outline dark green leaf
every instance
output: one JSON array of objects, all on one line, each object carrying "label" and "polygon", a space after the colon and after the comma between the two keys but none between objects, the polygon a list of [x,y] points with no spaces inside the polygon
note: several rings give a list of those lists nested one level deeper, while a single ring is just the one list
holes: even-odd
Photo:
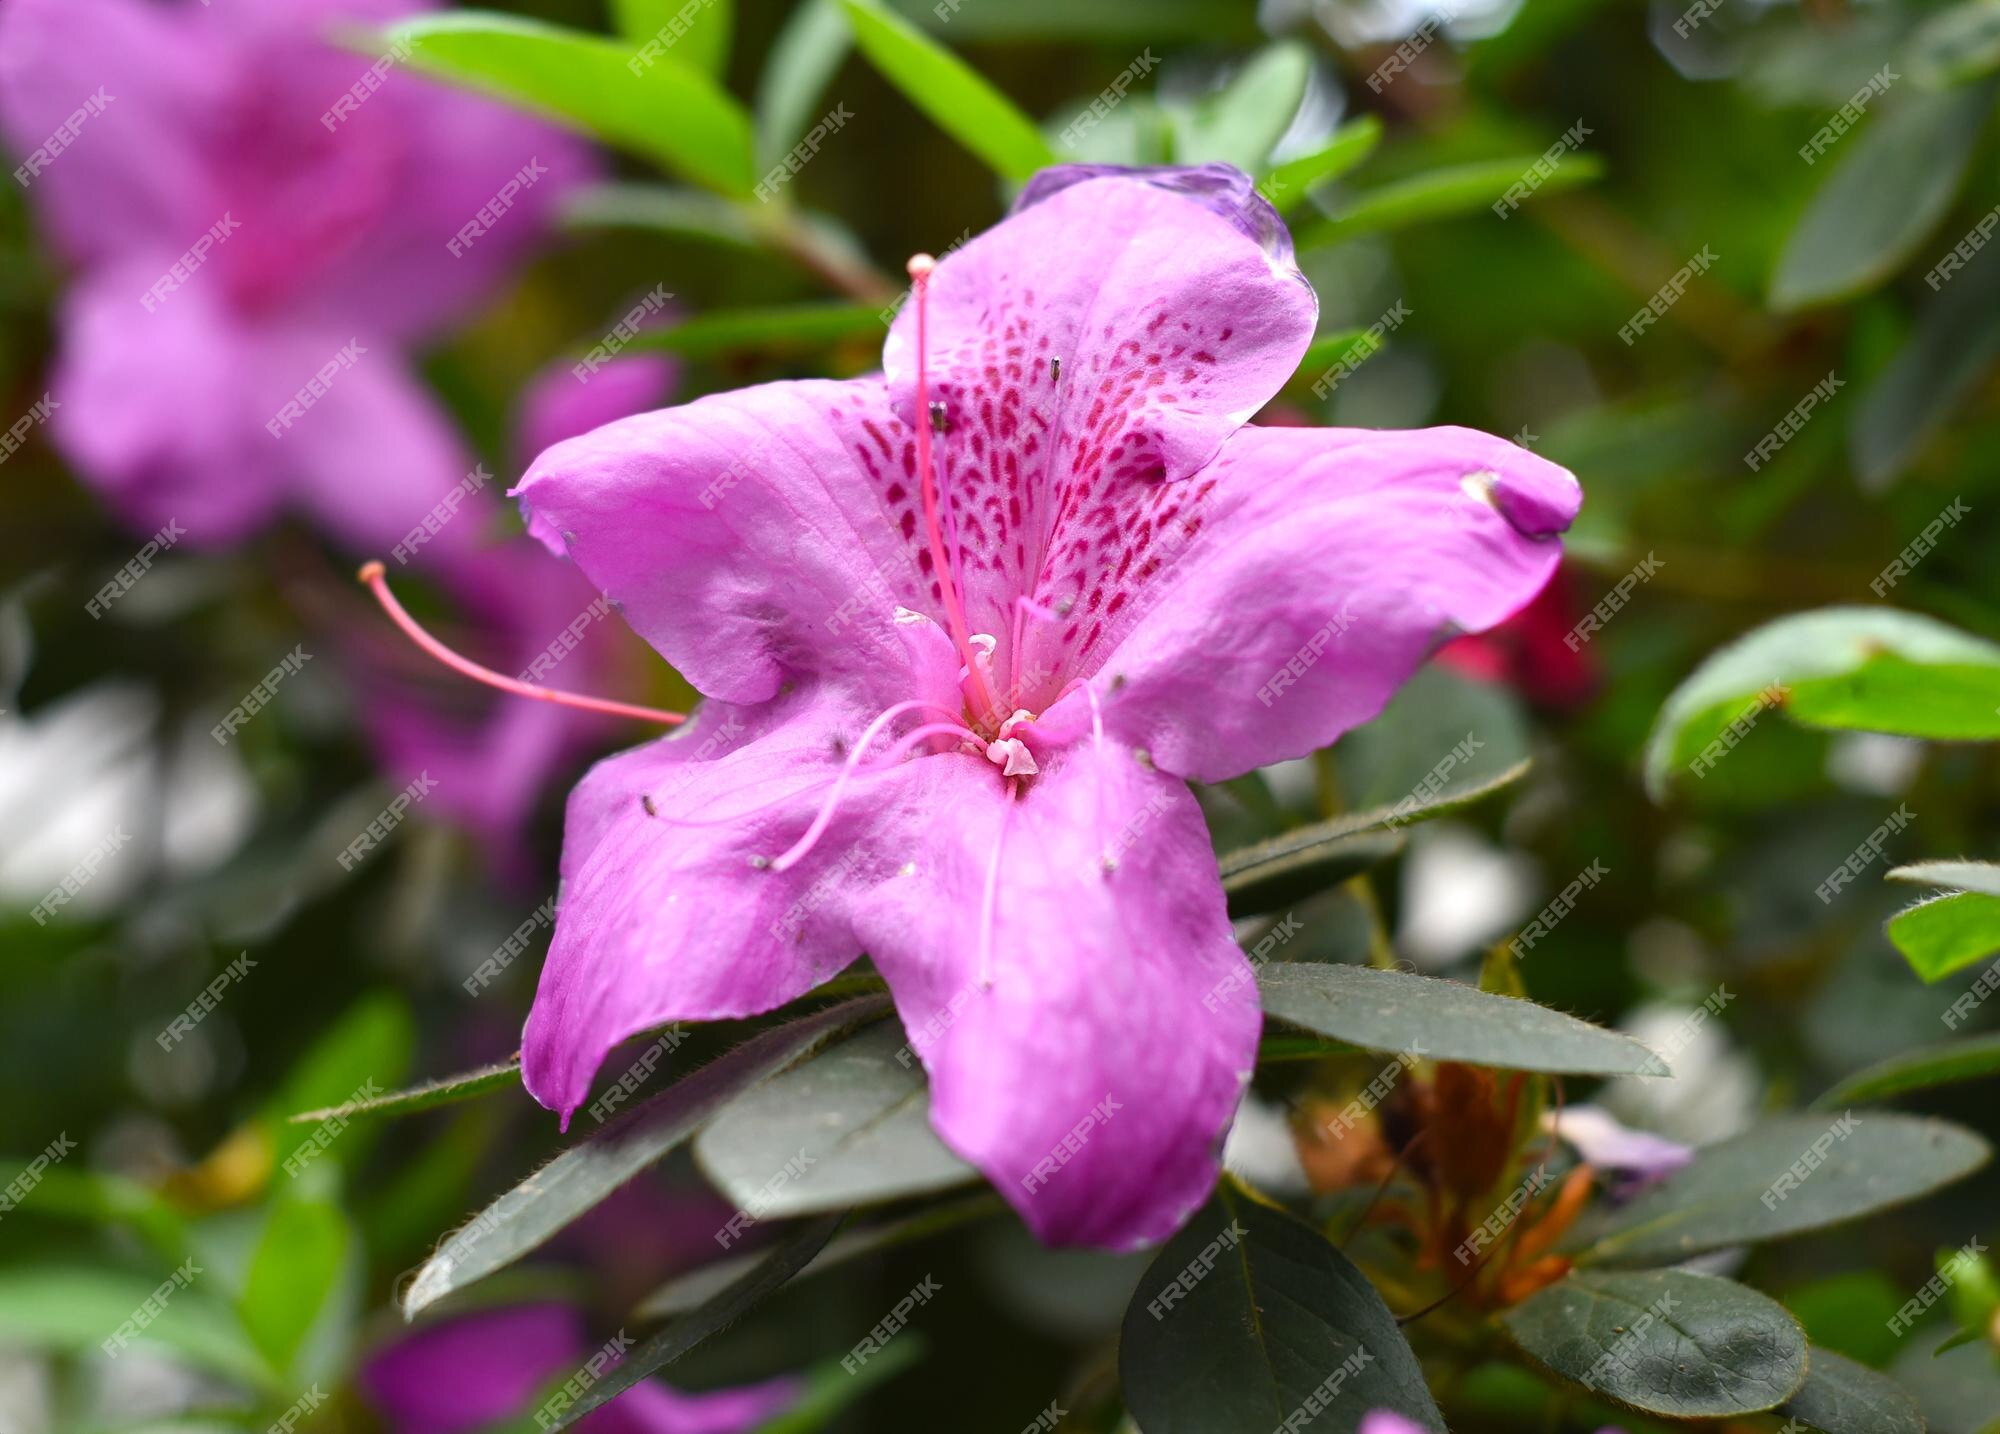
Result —
[{"label": "dark green leaf", "polygon": [[703,1306],[668,1325],[632,1349],[615,1367],[563,1409],[547,1427],[549,1433],[565,1428],[678,1359],[730,1324],[782,1287],[814,1258],[842,1223],[842,1214],[827,1214],[788,1227],[757,1266]]},{"label": "dark green leaf", "polygon": [[[1302,252],[1372,233],[1437,219],[1455,217],[1487,209],[1527,175],[1543,156],[1519,155],[1506,158],[1453,165],[1353,194],[1333,218],[1315,223],[1297,235],[1297,247]],[[1535,200],[1594,181],[1605,171],[1602,160],[1591,154],[1572,153],[1565,155],[1530,197]]]},{"label": "dark green leaf", "polygon": [[1795,1115],[1768,1121],[1739,1136],[1699,1150],[1691,1163],[1578,1233],[1582,1260],[1625,1265],[1678,1262],[1711,1250],[1788,1236],[1857,1219],[1923,1196],[1982,1167],[1991,1153],[1984,1138],[1945,1121],[1872,1111],[1862,1116]]},{"label": "dark green leaf", "polygon": [[1124,1318],[1119,1354],[1121,1380],[1133,1419],[1150,1434],[1267,1434],[1276,1427],[1308,1434],[1348,1434],[1371,1408],[1394,1411],[1432,1432],[1446,1428],[1418,1365],[1393,1316],[1366,1278],[1325,1237],[1287,1213],[1265,1206],[1226,1179],[1211,1200],[1160,1251],[1141,1279]]},{"label": "dark green leaf", "polygon": [[1974,1080],[2000,1073],[2000,1033],[1902,1052],[1848,1076],[1814,1103],[1817,1107],[1836,1108],[1852,1103],[1882,1100],[1906,1092]]},{"label": "dark green leaf", "polygon": [[607,182],[580,187],[565,199],[562,214],[563,222],[576,228],[619,227],[642,229],[748,249],[758,245],[760,232],[740,204],[707,191],[649,183]]},{"label": "dark green leaf", "polygon": [[1829,1350],[1811,1346],[1806,1382],[1779,1412],[1825,1434],[1925,1434],[1925,1422],[1913,1399],[1890,1378]]},{"label": "dark green leaf", "polygon": [[1034,124],[976,71],[896,15],[870,0],[841,0],[859,48],[884,77],[941,128],[1006,179],[1022,181],[1057,159]]},{"label": "dark green leaf", "polygon": [[[2000,259],[1994,246],[1978,250],[1969,262],[1948,251],[1924,277],[1933,290],[1922,293],[1923,305],[1907,341],[1860,397],[1849,420],[1849,445],[1862,487],[1879,492],[1896,479],[1972,390],[2000,352]],[[1990,230],[1990,213],[1978,222]]]},{"label": "dark green leaf", "polygon": [[1282,214],[1292,213],[1305,203],[1314,187],[1348,172],[1374,151],[1383,130],[1380,120],[1374,116],[1365,116],[1339,128],[1321,148],[1274,166],[1256,188]]},{"label": "dark green leaf", "polygon": [[[1257,846],[1225,854],[1224,888],[1231,918],[1271,913],[1319,893],[1398,854],[1407,841],[1402,832],[1366,831],[1316,840],[1285,842],[1290,833]],[[1258,859],[1257,852],[1285,845],[1268,859]]]},{"label": "dark green leaf", "polygon": [[923,1071],[898,1022],[888,1021],[868,1028],[737,1096],[708,1123],[694,1142],[695,1157],[706,1174],[747,1215],[762,1220],[847,1208],[934,1192],[978,1179],[977,1172],[942,1144],[929,1124],[929,1093]]},{"label": "dark green leaf", "polygon": [[1270,151],[1289,126],[1303,96],[1311,66],[1310,52],[1296,41],[1274,43],[1249,59],[1220,90],[1180,113],[1179,162],[1195,164],[1221,161],[1253,174],[1262,172]]},{"label": "dark green leaf", "polygon": [[402,1116],[469,1099],[499,1090],[520,1088],[520,1058],[518,1054],[509,1060],[375,1097],[291,1114],[287,1120],[293,1124],[316,1123],[335,1117],[353,1118]]},{"label": "dark green leaf", "polygon": [[518,17],[475,11],[454,11],[402,21],[384,31],[384,44],[409,55],[409,63],[426,72],[515,102],[654,161],[683,176],[728,194],[749,195],[755,179],[748,115],[708,75],[668,51],[656,58],[634,51],[628,44]]},{"label": "dark green leaf", "polygon": [[[936,1204],[908,1216],[868,1226],[845,1230],[831,1241],[799,1275],[803,1279],[880,1251],[897,1248],[970,1221],[1001,1213],[1007,1208],[999,1196],[989,1190],[976,1195]],[[713,1261],[670,1279],[640,1303],[635,1313],[644,1318],[673,1317],[698,1307],[750,1269],[760,1257],[753,1252]]]},{"label": "dark green leaf", "polygon": [[1318,962],[1271,963],[1259,970],[1258,985],[1266,1013],[1287,1023],[1367,1049],[1507,1069],[1593,1075],[1667,1074],[1666,1066],[1655,1053],[1628,1037],[1525,1000],[1483,992],[1470,986],[1406,972]]},{"label": "dark green leaf", "polygon": [[774,352],[821,349],[851,339],[879,340],[886,330],[880,306],[844,303],[817,303],[715,311],[676,325],[646,330],[635,337],[627,350],[661,349],[692,358],[707,358],[738,350],[751,349]]},{"label": "dark green leaf", "polygon": [[2000,951],[2000,899],[1977,891],[1937,895],[1905,909],[1889,919],[1885,926],[1886,935],[1925,982],[1936,982]]},{"label": "dark green leaf", "polygon": [[1698,759],[1710,766],[1725,759],[1732,723],[1741,731],[1773,705],[1801,725],[1960,740],[2000,735],[2000,647],[1927,617],[1883,608],[1836,607],[1795,614],[1765,625],[1712,654],[1667,698],[1648,742],[1645,760],[1647,787],[1658,799],[1676,773]]},{"label": "dark green leaf", "polygon": [[1688,1271],[1576,1272],[1532,1296],[1502,1317],[1509,1333],[1532,1356],[1559,1375],[1619,1404],[1675,1418],[1718,1418],[1772,1409],[1797,1392],[1806,1377],[1808,1356],[1804,1333],[1788,1313],[1768,1297],[1728,1280]]},{"label": "dark green leaf", "polygon": [[1901,267],[1947,211],[1962,181],[1993,98],[1983,88],[1913,96],[1840,143],[1845,149],[1787,241],[1772,280],[1771,301],[1778,309],[1794,309],[1850,296],[1878,284]]},{"label": "dark green leaf", "polygon": [[759,1034],[573,1145],[447,1238],[416,1274],[401,1300],[406,1317],[522,1257],[601,1202],[634,1176],[682,1144],[748,1085],[771,1077],[843,1031],[881,1014],[888,1004],[878,998],[862,998]]}]

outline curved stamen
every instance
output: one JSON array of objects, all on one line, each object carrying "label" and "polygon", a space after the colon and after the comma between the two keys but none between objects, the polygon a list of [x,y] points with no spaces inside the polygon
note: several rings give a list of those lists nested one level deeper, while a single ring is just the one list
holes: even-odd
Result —
[{"label": "curved stamen", "polygon": [[940,735],[955,733],[963,737],[976,741],[981,739],[961,722],[926,724],[921,726],[897,740],[879,762],[864,770],[863,775],[890,770],[901,756],[921,741]]},{"label": "curved stamen", "polygon": [[966,665],[969,694],[982,717],[991,718],[996,707],[972,654],[970,634],[955,581],[953,568],[946,557],[939,518],[939,499],[932,449],[932,429],[927,380],[928,335],[927,322],[929,281],[937,263],[930,255],[918,254],[907,263],[916,305],[916,353],[915,436],[919,480],[929,551],[938,577],[952,639]]},{"label": "curved stamen", "polygon": [[513,695],[576,709],[673,725],[687,721],[683,714],[535,686],[503,675],[459,655],[420,626],[402,606],[387,586],[384,564],[371,560],[358,571],[359,580],[369,587],[385,612],[419,648],[446,666],[475,681]]},{"label": "curved stamen", "polygon": [[935,706],[920,699],[913,699],[894,704],[875,717],[863,731],[845,760],[829,794],[805,832],[791,848],[769,862],[769,869],[781,872],[788,869],[804,857],[817,842],[830,822],[849,782],[873,738],[894,718],[914,709]]}]

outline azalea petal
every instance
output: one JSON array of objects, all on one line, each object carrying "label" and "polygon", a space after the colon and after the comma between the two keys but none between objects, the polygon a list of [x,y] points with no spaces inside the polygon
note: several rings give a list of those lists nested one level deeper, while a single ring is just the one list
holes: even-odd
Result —
[{"label": "azalea petal", "polygon": [[525,462],[561,442],[617,420],[658,407],[678,382],[679,364],[666,354],[640,353],[616,358],[589,372],[581,382],[569,363],[559,362],[542,370],[528,386],[521,403],[519,447]]},{"label": "azalea petal", "polygon": [[[186,15],[144,0],[8,0],[0,6],[0,132],[58,246],[73,260],[99,260],[143,243],[192,242],[221,215],[205,208],[207,193],[193,134],[217,101],[217,77]],[[134,306],[144,286],[125,297]]]},{"label": "azalea petal", "polygon": [[[944,257],[930,283],[928,397],[943,408],[946,427],[934,446],[969,624],[1002,640],[1002,670],[1025,667],[1010,651],[1015,599],[1022,594],[1063,615],[1038,645],[1072,651],[1098,621],[1103,585],[1090,579],[1146,545],[1139,525],[1179,480],[1193,473],[1290,378],[1314,331],[1317,299],[1290,261],[1282,223],[1239,172],[1213,165],[1200,170],[1108,171],[1066,167],[1037,178],[1014,216]],[[884,349],[884,363],[897,413],[908,421],[915,413],[915,304],[904,304]],[[1017,705],[1035,708],[1045,684],[1014,671]]]},{"label": "azalea petal", "polygon": [[991,769],[979,774],[934,758],[909,764],[936,822],[906,873],[857,896],[855,928],[889,983],[913,1047],[931,1074],[933,1124],[945,1143],[980,1167],[1045,1242],[1131,1248],[1165,1238],[1207,1197],[1217,1175],[1219,1147],[1254,1061],[1261,1020],[1249,966],[1231,937],[1208,834],[1196,801],[1181,782],[1136,762],[1128,749],[1085,744],[1028,783],[1010,807]]},{"label": "azalea petal", "polygon": [[[727,702],[761,703],[795,677],[839,675],[857,679],[888,701],[920,694],[913,690],[893,616],[898,605],[942,615],[920,542],[912,435],[891,418],[879,379],[808,381],[763,385],[612,423],[542,453],[519,487],[533,532],[557,551],[567,551],[601,591],[621,604],[627,620],[703,693]],[[955,691],[935,695],[956,705]]]},{"label": "azalea petal", "polygon": [[63,347],[52,380],[52,434],[74,467],[134,528],[148,533],[172,521],[185,527],[184,543],[205,548],[229,544],[262,524],[285,498],[284,453],[263,428],[257,397],[268,367],[260,336],[242,327],[210,294],[192,289],[147,315],[137,301],[168,261],[141,258],[97,270],[74,285],[63,303]]},{"label": "azalea petal", "polygon": [[[1151,575],[1141,569],[1123,591],[1129,601],[1104,630],[1101,661],[1086,651],[1107,729],[1147,751],[1166,771],[1212,782],[1316,750],[1375,715],[1433,649],[1452,635],[1491,628],[1532,600],[1561,558],[1557,536],[1574,516],[1581,494],[1569,472],[1504,440],[1463,428],[1393,431],[1250,428],[1236,435],[1187,490],[1186,511],[1173,516],[1168,558]],[[1051,727],[1077,730],[1089,720],[1086,694],[1078,690],[1046,716]]]},{"label": "azalea petal", "polygon": [[673,1021],[744,1017],[769,1011],[834,976],[861,953],[847,916],[847,889],[884,874],[906,858],[874,834],[885,822],[916,831],[933,815],[907,808],[908,773],[946,759],[933,758],[853,780],[820,840],[795,866],[779,872],[768,865],[806,832],[872,713],[838,690],[826,689],[754,710],[709,705],[673,735],[598,764],[572,794],[565,833],[562,892],[553,939],[523,1039],[523,1082],[537,1100],[567,1117],[586,1098],[592,1075],[612,1048],[632,1035]]},{"label": "azalea petal", "polygon": [[464,1434],[521,1412],[536,1393],[578,1364],[586,1352],[584,1326],[576,1310],[549,1302],[485,1312],[428,1326],[390,1345],[363,1365],[358,1382],[369,1403],[382,1415],[392,1434]]}]

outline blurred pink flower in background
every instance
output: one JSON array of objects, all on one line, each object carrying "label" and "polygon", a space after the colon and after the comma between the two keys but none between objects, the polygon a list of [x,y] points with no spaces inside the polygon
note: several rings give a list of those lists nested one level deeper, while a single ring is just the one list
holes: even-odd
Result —
[{"label": "blurred pink flower in background", "polygon": [[[78,268],[61,310],[52,435],[77,472],[138,530],[179,522],[190,546],[217,547],[245,537],[286,507],[299,510],[348,546],[370,549],[397,541],[473,467],[450,421],[410,370],[408,350],[464,314],[546,237],[547,217],[563,190],[592,170],[587,149],[540,122],[331,42],[339,25],[372,26],[428,7],[411,0],[10,0],[0,8],[0,131],[54,248]],[[470,525],[439,543],[470,544]]]},{"label": "blurred pink flower in background", "polygon": [[[450,1319],[423,1328],[378,1352],[361,1371],[361,1388],[392,1434],[464,1434],[531,1411],[598,1352],[576,1311],[561,1304],[546,1303],[485,1311]],[[796,1399],[800,1388],[794,1379],[778,1379],[754,1385],[697,1394],[684,1393],[656,1381],[641,1382],[577,1424],[582,1434],[738,1434],[768,1421]]]}]

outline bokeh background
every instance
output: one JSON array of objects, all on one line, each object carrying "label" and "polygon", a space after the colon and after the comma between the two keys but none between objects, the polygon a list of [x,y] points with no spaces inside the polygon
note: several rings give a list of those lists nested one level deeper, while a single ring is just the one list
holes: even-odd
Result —
[{"label": "bokeh background", "polygon": [[[1136,67],[1130,95],[1073,142],[1085,157],[1121,162],[1304,156],[1371,116],[1380,138],[1289,211],[1323,327],[1353,363],[1325,396],[1299,382],[1264,421],[1397,427],[1459,422],[1513,437],[1576,472],[1587,499],[1556,585],[1506,632],[1448,649],[1384,718],[1341,744],[1347,799],[1393,799],[1474,726],[1492,771],[1531,755],[1532,775],[1499,798],[1422,829],[1374,882],[1399,955],[1420,970],[1461,975],[1593,862],[1605,873],[1522,966],[1537,1000],[1656,1037],[1720,987],[1732,998],[1662,1081],[1594,1093],[1629,1122],[1691,1142],[1719,1139],[1881,1057],[1947,1036],[1939,1017],[1974,974],[1920,983],[1881,932],[1902,898],[1872,878],[1823,903],[1814,887],[1901,803],[1917,815],[1890,855],[1990,853],[1999,816],[1992,749],[1759,725],[1717,770],[1654,801],[1638,775],[1644,739],[1671,687],[1723,641],[1788,611],[1880,601],[1883,568],[1955,499],[1965,508],[1889,600],[1998,637],[2000,263],[1978,254],[1942,285],[1925,278],[2000,201],[1993,128],[1994,5],[1542,0],[1457,5],[1221,0],[964,0],[899,6],[1058,139],[1090,100]],[[530,726],[403,648],[351,577],[361,559],[389,556],[371,525],[328,516],[407,481],[367,409],[341,410],[321,491],[218,541],[195,525],[94,616],[89,607],[168,518],[121,497],[180,463],[228,492],[271,481],[217,447],[110,461],[86,430],[181,413],[192,431],[241,403],[238,371],[138,359],[142,306],[83,322],[80,298],[107,260],[77,236],[144,226],[112,202],[76,221],[49,203],[118,102],[31,183],[0,183],[0,430],[64,389],[86,343],[108,366],[63,422],[33,422],[0,467],[0,1152],[24,1162],[62,1137],[78,1148],[0,1223],[0,1431],[250,1426],[200,1329],[108,1360],[99,1327],[172,1268],[160,1251],[185,1238],[278,1304],[266,1328],[330,1393],[303,1427],[377,1428],[352,1371],[399,1331],[389,1295],[443,1232],[558,1148],[556,1121],[519,1092],[341,1135],[313,1213],[273,1238],[274,1196],[302,1132],[282,1115],[509,1055],[534,988],[568,787],[592,759],[647,735],[615,720]],[[1011,187],[856,55],[837,5],[744,0],[732,8],[722,84],[757,110],[761,172],[829,112],[844,114],[773,202],[723,200],[605,146],[542,183],[486,282],[406,343],[416,380],[487,481],[435,550],[391,567],[400,591],[465,650],[513,673],[587,611],[591,593],[528,543],[502,491],[554,432],[745,382],[873,367],[904,258],[995,222]],[[1059,1390],[1077,1428],[1111,1428],[1115,1325],[1139,1266],[1130,1259],[1037,1251],[1011,1218],[795,1290],[676,1369],[694,1389],[763,1379],[837,1356],[924,1272],[977,1295],[920,1311],[921,1354],[837,1416],[839,1429],[1018,1430]],[[1993,1178],[1864,1225],[1758,1252],[1750,1274],[1832,1347],[1903,1372],[1944,1434],[1971,1434],[2000,1409],[1990,1348],[1935,1359],[1882,1327],[1946,1249],[1991,1229]],[[598,1338],[667,1277],[702,1260],[723,1203],[672,1162],[502,1282],[503,1294],[574,1301]],[[673,707],[689,694],[612,616],[588,620],[553,683]],[[1285,769],[1205,795],[1222,847],[1314,810],[1314,773]],[[1279,1091],[1231,1150],[1262,1178],[1294,1178]],[[338,857],[415,772],[441,786],[349,871]],[[646,312],[620,372],[577,383],[569,367],[635,308]],[[1466,1429],[1584,1428],[1502,1390]],[[2000,1134],[1989,1085],[1906,1101]],[[289,652],[311,654],[224,743],[212,730]],[[1579,124],[1549,183],[1504,216],[1490,202]],[[1769,462],[1745,455],[1829,375],[1838,381]],[[497,8],[602,33],[598,4],[526,1]],[[1635,567],[1649,573],[1585,643],[1563,637]],[[1320,898],[1314,940],[1355,941],[1351,893]],[[525,953],[488,987],[463,983],[525,923]],[[1800,153],[1859,94],[1856,122],[1809,163]],[[164,1044],[169,1023],[223,977],[214,1009]],[[269,173],[313,174],[275,129]],[[358,78],[372,53],[351,34],[332,68]],[[37,82],[0,48],[0,98]],[[35,909],[84,863],[95,871],[58,910]],[[1680,273],[1682,290],[1635,336],[1634,317]],[[318,74],[305,137],[342,87]],[[146,238],[170,262],[200,230]],[[446,487],[408,477],[420,515]],[[161,310],[198,303],[198,273]],[[10,167],[35,146],[9,125]],[[386,87],[434,84],[396,67]]]}]

